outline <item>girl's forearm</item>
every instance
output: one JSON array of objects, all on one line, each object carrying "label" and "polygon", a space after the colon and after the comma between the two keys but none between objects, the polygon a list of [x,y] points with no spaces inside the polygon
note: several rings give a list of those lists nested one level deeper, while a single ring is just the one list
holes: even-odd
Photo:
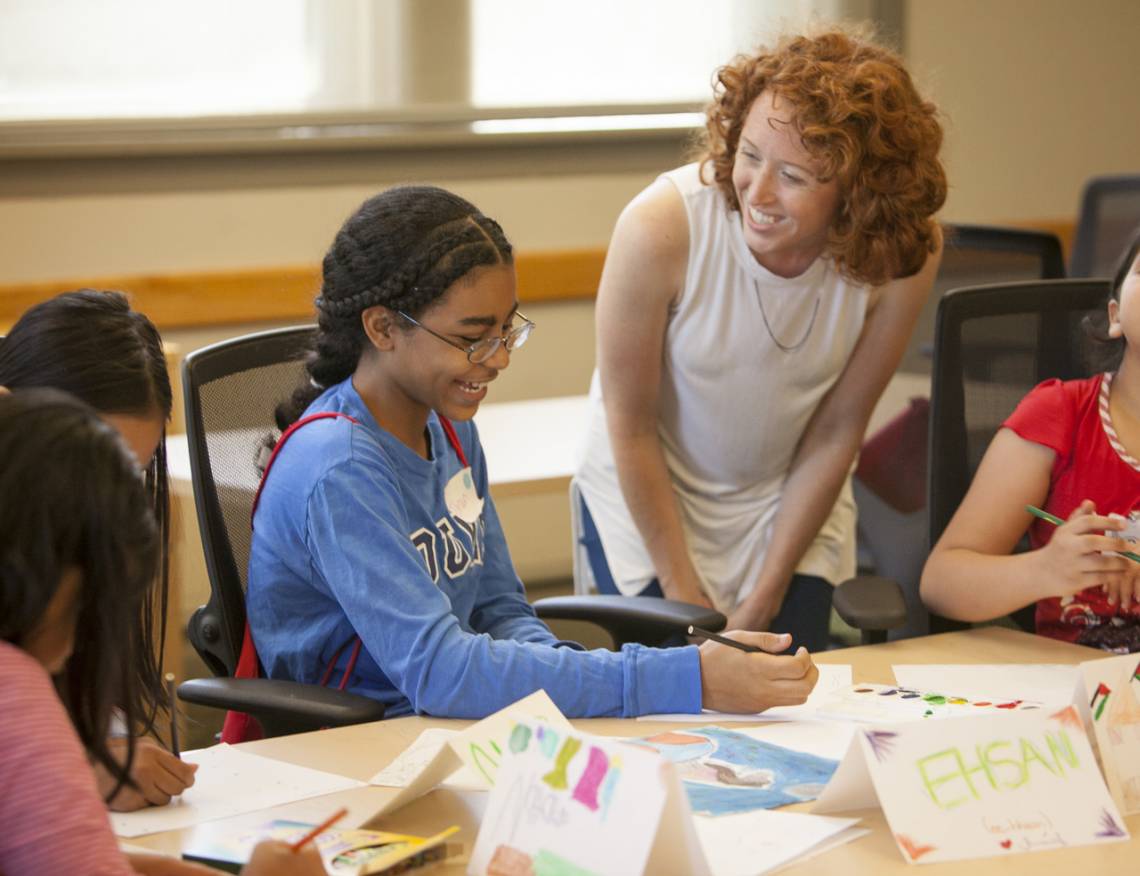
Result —
[{"label": "girl's forearm", "polygon": [[992,555],[965,548],[936,548],[929,557],[922,574],[920,591],[923,602],[933,612],[957,620],[972,622],[991,620],[1027,606],[1049,595],[1041,586],[1040,551],[1034,551],[1013,555]]}]

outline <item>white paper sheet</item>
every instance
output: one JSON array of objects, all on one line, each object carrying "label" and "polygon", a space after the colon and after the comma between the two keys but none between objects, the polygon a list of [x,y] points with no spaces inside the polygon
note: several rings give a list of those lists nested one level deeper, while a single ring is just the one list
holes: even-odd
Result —
[{"label": "white paper sheet", "polygon": [[713,876],[756,876],[808,855],[863,836],[870,831],[854,827],[859,819],[829,817],[767,810],[711,818],[694,816],[696,832]]},{"label": "white paper sheet", "polygon": [[1029,664],[965,665],[896,665],[892,666],[898,686],[974,699],[985,697],[994,699],[1038,701],[1048,705],[1063,706],[1072,703],[1080,669],[1074,665]]},{"label": "white paper sheet", "polygon": [[199,765],[194,785],[166,806],[149,808],[132,812],[110,814],[113,830],[118,836],[133,837],[188,826],[365,785],[360,781],[251,754],[221,744],[210,748],[184,752],[182,760]]},{"label": "white paper sheet", "polygon": [[805,703],[798,706],[776,707],[760,713],[724,713],[706,709],[697,714],[680,713],[644,715],[636,719],[642,721],[669,721],[683,723],[717,724],[725,722],[796,721],[812,719],[819,702],[832,692],[852,685],[852,666],[844,664],[819,664],[819,680]]}]

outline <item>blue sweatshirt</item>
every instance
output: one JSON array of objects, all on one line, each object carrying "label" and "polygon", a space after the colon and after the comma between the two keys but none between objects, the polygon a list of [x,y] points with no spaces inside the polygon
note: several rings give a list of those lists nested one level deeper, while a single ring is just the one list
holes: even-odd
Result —
[{"label": "blue sweatshirt", "polygon": [[[629,716],[659,712],[697,712],[701,709],[699,660],[696,648],[652,649],[631,643],[618,652],[581,650],[580,646],[557,640],[529,605],[508,553],[500,522],[488,491],[485,459],[473,422],[454,423],[484,506],[476,523],[467,523],[448,512],[443,488],[463,467],[434,412],[428,419],[430,459],[424,459],[379,426],[348,379],[324,392],[306,412],[339,411],[356,419],[324,418],[303,425],[285,442],[264,485],[254,520],[246,607],[253,637],[267,677],[319,683],[335,652],[358,635],[363,645],[345,689],[384,701],[390,715],[414,712],[445,717],[482,718],[539,688],[545,689],[562,711],[570,717]],[[330,684],[339,684],[353,647],[342,649]]]}]

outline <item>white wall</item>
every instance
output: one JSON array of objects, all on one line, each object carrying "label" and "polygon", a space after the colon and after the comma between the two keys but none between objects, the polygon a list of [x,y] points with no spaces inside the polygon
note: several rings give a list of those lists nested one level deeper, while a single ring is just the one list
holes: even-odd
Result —
[{"label": "white wall", "polygon": [[1020,219],[1075,219],[1081,186],[1089,176],[1110,173],[1140,173],[1140,87],[1135,40],[1140,30],[1140,4],[1132,0],[957,0],[950,2],[909,1],[906,7],[906,48],[912,71],[945,111],[948,124],[946,153],[951,189],[944,215],[955,221],[998,222]]}]

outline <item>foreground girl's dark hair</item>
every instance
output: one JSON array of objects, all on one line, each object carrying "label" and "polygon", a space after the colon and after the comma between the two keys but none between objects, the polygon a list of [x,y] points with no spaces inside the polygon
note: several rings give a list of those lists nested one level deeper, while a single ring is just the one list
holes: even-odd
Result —
[{"label": "foreground girl's dark hair", "polygon": [[153,589],[160,542],[143,479],[134,459],[115,431],[83,403],[55,390],[35,389],[0,395],[0,638],[20,647],[44,613],[66,570],[74,568],[81,573],[74,653],[57,681],[77,732],[90,755],[122,783],[126,781],[134,746],[129,742],[127,762],[121,765],[107,749],[111,710],[120,708],[129,726],[136,718],[139,644],[132,631],[148,591]]},{"label": "foreground girl's dark hair", "polygon": [[[159,333],[147,316],[134,310],[123,293],[85,289],[58,295],[27,310],[0,343],[0,384],[14,390],[40,386],[64,390],[103,414],[123,414],[146,417],[156,414],[168,421],[172,408],[172,392]],[[160,531],[161,545],[160,587],[148,590],[134,626],[126,633],[137,654],[136,669],[141,683],[133,687],[136,698],[131,711],[138,725],[128,725],[132,733],[152,730],[158,710],[167,702],[161,674],[168,591],[169,524],[169,493],[164,435],[146,469],[146,486]]]},{"label": "foreground girl's dark hair", "polygon": [[499,225],[462,198],[438,187],[401,185],[369,198],[341,227],[323,261],[321,293],[316,302],[319,316],[315,348],[305,363],[312,381],[277,408],[278,427],[285,430],[323,390],[353,375],[367,341],[360,318],[365,309],[379,305],[405,312],[416,319],[453,284],[475,267],[513,263],[512,248]]}]

